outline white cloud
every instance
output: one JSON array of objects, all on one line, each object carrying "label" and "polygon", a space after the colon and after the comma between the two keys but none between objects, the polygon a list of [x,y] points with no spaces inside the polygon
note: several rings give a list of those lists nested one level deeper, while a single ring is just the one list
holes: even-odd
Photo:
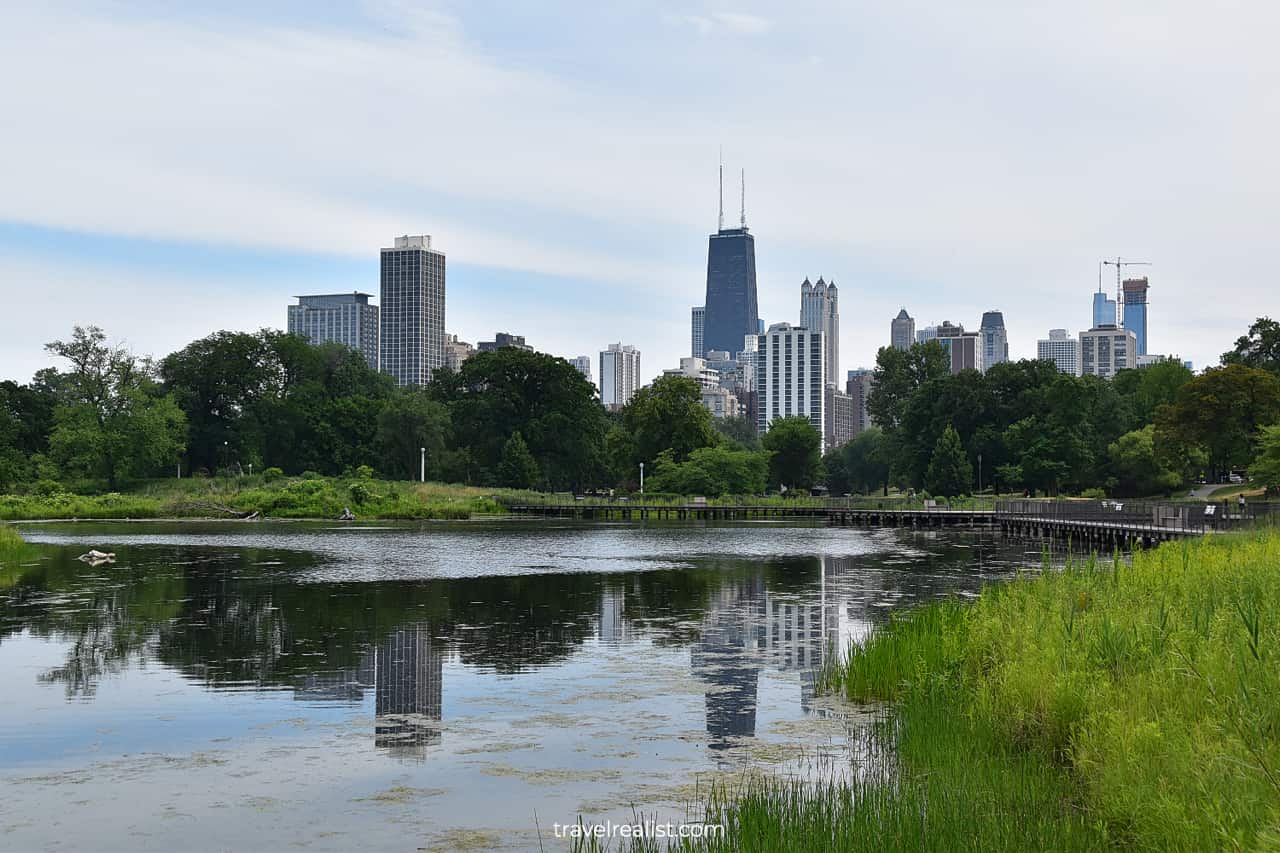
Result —
[{"label": "white cloud", "polygon": [[[687,306],[701,301],[705,234],[714,223],[715,151],[723,141],[733,163],[748,166],[748,216],[757,238],[765,319],[796,319],[795,286],[807,274],[833,276],[842,284],[845,368],[870,361],[901,303],[919,319],[975,322],[983,308],[1003,307],[1017,354],[1028,356],[1045,328],[1084,322],[1097,258],[1119,252],[1152,259],[1152,345],[1209,361],[1272,302],[1271,223],[1280,182],[1271,150],[1280,62],[1266,43],[1278,10],[1206,15],[1201,7],[1173,1],[1124,8],[1099,0],[1066,6],[906,3],[856,9],[797,1],[779,21],[705,5],[681,24],[710,33],[771,33],[768,39],[671,38],[671,28],[597,31],[589,9],[563,15],[589,58],[568,67],[532,60],[514,45],[479,43],[463,20],[403,2],[378,4],[381,26],[363,30],[143,18],[104,8],[46,5],[6,10],[0,49],[0,220],[109,234],[369,257],[395,233],[429,231],[455,261],[578,277],[648,304],[640,314],[581,316],[565,353],[590,352],[618,338],[640,344],[654,373],[684,352]],[[5,276],[2,296],[47,305]],[[515,326],[527,302],[503,303]],[[48,288],[60,288],[56,272],[43,270]]]}]

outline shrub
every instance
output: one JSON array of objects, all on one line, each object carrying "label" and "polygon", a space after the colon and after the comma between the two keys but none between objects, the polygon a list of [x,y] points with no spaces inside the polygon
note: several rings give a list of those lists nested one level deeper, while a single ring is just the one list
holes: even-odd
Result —
[{"label": "shrub", "polygon": [[262,476],[265,482],[273,482],[283,477],[283,472],[281,468],[272,466],[274,467],[269,467],[262,471]]}]

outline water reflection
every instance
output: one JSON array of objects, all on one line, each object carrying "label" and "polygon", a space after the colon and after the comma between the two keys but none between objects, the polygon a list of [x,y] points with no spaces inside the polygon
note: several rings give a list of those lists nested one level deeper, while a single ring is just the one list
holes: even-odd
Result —
[{"label": "water reflection", "polygon": [[[827,654],[838,653],[890,610],[914,599],[976,589],[987,572],[974,573],[974,550],[926,540],[858,555],[732,559],[689,556],[687,568],[644,572],[552,574],[363,582],[297,580],[316,558],[293,550],[161,545],[116,546],[117,565],[93,568],[76,561],[77,545],[53,549],[46,559],[0,574],[0,640],[23,632],[64,642],[65,662],[42,672],[40,680],[63,685],[68,699],[92,700],[100,683],[136,666],[157,663],[210,690],[290,691],[297,700],[357,704],[374,694],[374,744],[394,757],[420,759],[441,740],[445,663],[451,660],[478,673],[516,674],[569,661],[586,647],[686,647],[691,674],[702,687],[707,747],[720,751],[756,734],[762,670],[797,674],[799,710],[812,711],[815,677]],[[991,571],[1018,561],[989,560]]]}]

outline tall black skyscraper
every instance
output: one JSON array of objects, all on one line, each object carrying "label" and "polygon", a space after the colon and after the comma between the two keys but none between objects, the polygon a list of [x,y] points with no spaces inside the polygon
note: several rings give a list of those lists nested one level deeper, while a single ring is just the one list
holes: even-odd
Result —
[{"label": "tall black skyscraper", "polygon": [[739,228],[724,229],[723,200],[723,170],[721,166],[721,193],[718,231],[709,238],[703,343],[704,351],[721,350],[734,354],[743,350],[745,336],[757,334],[759,330],[754,242],[745,224],[745,187],[743,191],[743,205]]}]

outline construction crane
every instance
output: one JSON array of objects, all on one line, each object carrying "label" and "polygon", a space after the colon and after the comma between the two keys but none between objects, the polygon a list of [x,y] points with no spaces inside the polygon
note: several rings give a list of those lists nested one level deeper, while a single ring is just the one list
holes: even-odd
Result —
[{"label": "construction crane", "polygon": [[1116,308],[1117,314],[1116,323],[1117,327],[1123,324],[1123,298],[1122,275],[1123,267],[1131,265],[1144,265],[1151,266],[1150,262],[1127,260],[1117,255],[1116,260],[1105,260],[1101,262],[1104,265],[1116,266],[1117,287]]}]

